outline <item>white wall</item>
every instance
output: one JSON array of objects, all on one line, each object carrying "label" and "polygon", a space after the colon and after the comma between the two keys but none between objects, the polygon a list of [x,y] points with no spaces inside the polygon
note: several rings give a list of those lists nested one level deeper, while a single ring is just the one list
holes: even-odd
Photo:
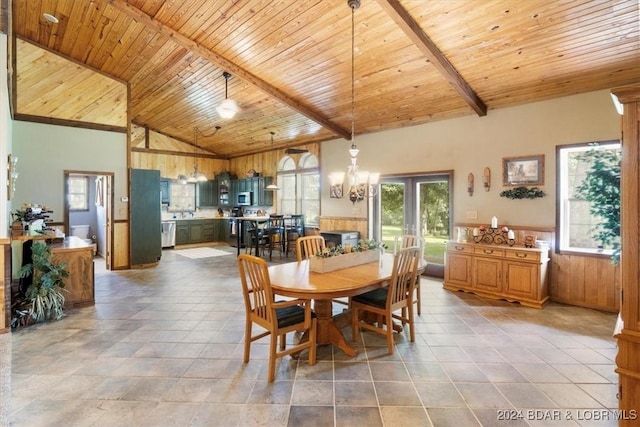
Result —
[{"label": "white wall", "polygon": [[64,210],[64,170],[72,170],[92,172],[113,172],[115,193],[114,212],[114,220],[127,219],[128,211],[127,203],[121,202],[121,197],[126,196],[128,183],[127,170],[126,134],[121,133],[51,125],[29,122],[13,121],[13,146],[14,154],[19,156],[18,169],[20,173],[12,206],[18,207],[25,203],[34,203],[47,205],[54,211],[49,220],[62,223]]},{"label": "white wall", "polygon": [[11,136],[12,130],[7,87],[7,38],[6,34],[0,34],[0,170],[3,174],[0,187],[0,238],[9,236],[9,225],[11,221],[10,211],[12,205],[7,196],[7,178],[6,176],[8,156],[12,151]]},{"label": "white wall", "polygon": [[[489,111],[486,117],[471,116],[355,137],[360,152],[357,160],[361,170],[377,171],[383,174],[411,173],[448,170],[454,170],[454,207],[453,222],[488,224],[493,215],[497,216],[501,225],[524,225],[551,227],[555,226],[555,147],[559,145],[621,138],[621,123],[612,103],[608,90],[604,90],[514,107]],[[502,157],[545,154],[545,184],[539,187],[547,193],[545,198],[529,200],[511,200],[499,196],[500,192],[509,188],[502,185]],[[349,141],[342,139],[323,143],[321,153],[322,175],[322,216],[367,217],[366,202],[357,203],[354,210],[348,198],[330,200],[328,174],[334,171],[344,171],[349,162]],[[491,169],[492,183],[491,190],[486,193],[482,187],[482,173],[485,166]],[[471,198],[466,188],[467,175],[471,172],[475,177],[475,192]],[[477,211],[478,220],[466,220],[466,211]]]}]

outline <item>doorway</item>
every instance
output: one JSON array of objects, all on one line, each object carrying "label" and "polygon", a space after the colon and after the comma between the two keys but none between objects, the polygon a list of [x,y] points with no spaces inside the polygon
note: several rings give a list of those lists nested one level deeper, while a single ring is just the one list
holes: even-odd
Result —
[{"label": "doorway", "polygon": [[72,228],[87,232],[81,237],[86,239],[87,243],[94,245],[94,255],[105,260],[105,269],[111,269],[112,238],[111,234],[113,214],[112,210],[113,202],[113,194],[112,189],[114,173],[110,172],[64,170],[64,217],[65,231],[66,235],[72,235]]},{"label": "doorway", "polygon": [[428,264],[426,274],[437,277],[443,277],[444,269],[444,259],[446,242],[451,237],[452,171],[418,175],[386,177],[381,179],[377,197],[374,206],[375,235],[390,248],[393,248],[395,236],[401,234],[413,234],[421,236],[425,241],[425,250],[424,257]]}]

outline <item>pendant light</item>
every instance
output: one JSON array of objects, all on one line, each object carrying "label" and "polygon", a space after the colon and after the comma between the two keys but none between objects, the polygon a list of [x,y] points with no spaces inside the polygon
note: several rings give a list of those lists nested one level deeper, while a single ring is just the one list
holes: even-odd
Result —
[{"label": "pendant light", "polygon": [[[355,143],[355,42],[355,9],[359,8],[360,4],[360,0],[347,0],[347,4],[351,9],[352,13],[351,20],[351,125],[351,145],[349,152],[351,162],[347,169],[346,176],[348,181],[349,193],[349,198],[354,204],[358,201],[362,200],[366,197],[373,197],[376,193],[377,186],[380,173],[371,173],[364,171],[360,171],[357,162],[357,158],[359,150]],[[329,174],[330,188],[330,198],[339,198],[343,197],[342,184],[345,177],[345,172],[334,172]]]},{"label": "pendant light", "polygon": [[[271,191],[275,191],[279,190],[279,188],[276,183],[272,183],[265,188],[265,190]],[[271,155],[273,161],[274,145],[274,132],[272,131],[270,132],[271,136]],[[274,167],[275,165],[274,172],[274,179],[277,180],[277,164],[278,163],[274,162]]]},{"label": "pendant light", "polygon": [[223,76],[225,80],[225,100],[215,109],[221,118],[228,119],[233,118],[239,110],[239,108],[235,100],[228,98],[228,82],[232,77],[231,73],[223,72]]}]

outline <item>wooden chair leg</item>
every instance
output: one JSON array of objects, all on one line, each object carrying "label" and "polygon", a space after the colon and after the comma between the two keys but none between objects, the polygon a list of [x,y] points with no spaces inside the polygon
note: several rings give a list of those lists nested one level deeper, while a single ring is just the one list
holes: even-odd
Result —
[{"label": "wooden chair leg", "polygon": [[243,361],[245,362],[243,363],[248,363],[250,356],[251,334],[252,328],[252,322],[249,320],[247,320],[245,330],[244,356]]},{"label": "wooden chair leg", "polygon": [[386,330],[387,338],[388,352],[389,356],[394,354],[394,349],[393,332],[394,334],[393,325],[393,319],[390,312],[386,317]]},{"label": "wooden chair leg", "polygon": [[276,355],[277,337],[272,335],[270,341],[269,351],[268,374],[268,381],[273,383],[275,376],[275,369]]},{"label": "wooden chair leg", "polygon": [[284,351],[286,347],[286,334],[282,334],[280,337],[280,351]]},{"label": "wooden chair leg", "polygon": [[420,277],[418,276],[416,280],[417,281],[416,286],[416,294],[417,312],[418,316],[421,316],[421,302],[420,283]]}]

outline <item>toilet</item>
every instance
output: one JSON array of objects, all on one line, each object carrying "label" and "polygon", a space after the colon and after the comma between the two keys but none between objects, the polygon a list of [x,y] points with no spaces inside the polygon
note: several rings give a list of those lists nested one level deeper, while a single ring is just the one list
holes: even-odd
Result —
[{"label": "toilet", "polygon": [[93,251],[94,257],[97,253],[97,244],[93,242],[90,236],[90,225],[70,225],[71,235],[80,238],[93,247]]}]

